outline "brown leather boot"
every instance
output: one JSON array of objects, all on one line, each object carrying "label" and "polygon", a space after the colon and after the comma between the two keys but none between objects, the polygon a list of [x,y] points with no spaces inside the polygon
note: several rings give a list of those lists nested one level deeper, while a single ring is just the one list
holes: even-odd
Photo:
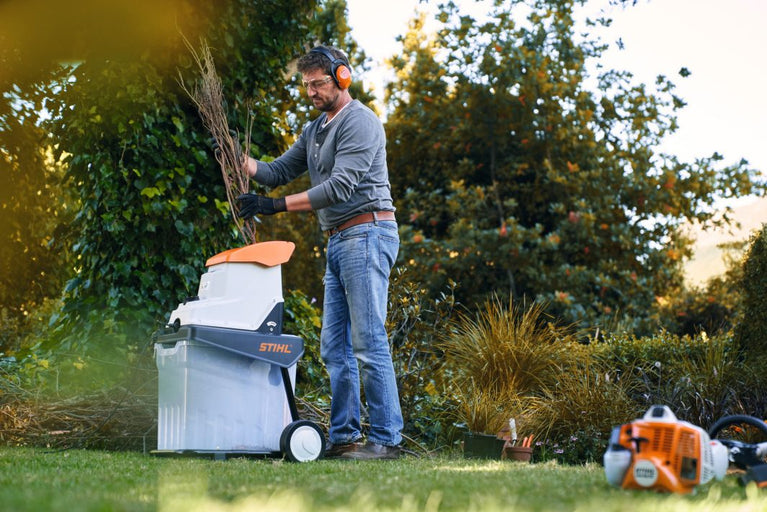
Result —
[{"label": "brown leather boot", "polygon": [[349,451],[340,456],[344,459],[363,460],[382,460],[397,459],[400,457],[401,451],[398,446],[388,446],[382,445],[368,441],[365,445],[358,449],[353,451]]},{"label": "brown leather boot", "polygon": [[327,440],[326,445],[324,453],[324,458],[331,459],[338,458],[347,453],[353,452],[362,448],[363,446],[361,442],[354,442],[342,444],[334,444],[328,441]]}]

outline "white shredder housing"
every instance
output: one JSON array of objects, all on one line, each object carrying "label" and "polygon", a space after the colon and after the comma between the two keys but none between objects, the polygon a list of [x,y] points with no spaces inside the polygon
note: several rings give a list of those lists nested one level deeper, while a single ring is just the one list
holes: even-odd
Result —
[{"label": "white shredder housing", "polygon": [[[198,290],[198,296],[181,304],[171,313],[169,325],[201,325],[250,330],[255,330],[262,326],[275,307],[283,303],[281,271],[281,264],[288,261],[295,247],[292,242],[278,241],[269,241],[227,251],[212,257],[206,262],[207,271],[202,275]],[[267,325],[272,328],[278,327],[274,321]]]}]

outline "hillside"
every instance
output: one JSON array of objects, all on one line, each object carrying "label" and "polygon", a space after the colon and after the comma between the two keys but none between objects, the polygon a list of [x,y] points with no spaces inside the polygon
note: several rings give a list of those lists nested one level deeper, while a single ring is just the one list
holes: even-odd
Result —
[{"label": "hillside", "polygon": [[732,228],[728,230],[714,230],[704,231],[698,226],[691,227],[691,232],[697,240],[695,246],[693,258],[687,263],[685,273],[688,284],[695,286],[703,286],[708,279],[725,271],[724,253],[720,247],[723,243],[746,240],[767,221],[767,198],[760,198],[745,204],[734,207],[732,217],[740,222],[740,228]]}]

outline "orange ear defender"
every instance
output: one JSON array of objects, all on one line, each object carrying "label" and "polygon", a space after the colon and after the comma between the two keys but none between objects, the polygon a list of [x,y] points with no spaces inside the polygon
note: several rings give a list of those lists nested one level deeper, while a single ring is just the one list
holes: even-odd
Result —
[{"label": "orange ear defender", "polygon": [[351,84],[351,71],[348,65],[343,59],[337,58],[329,51],[323,47],[316,47],[311,50],[310,53],[317,53],[325,56],[331,61],[331,76],[340,89],[348,89]]}]

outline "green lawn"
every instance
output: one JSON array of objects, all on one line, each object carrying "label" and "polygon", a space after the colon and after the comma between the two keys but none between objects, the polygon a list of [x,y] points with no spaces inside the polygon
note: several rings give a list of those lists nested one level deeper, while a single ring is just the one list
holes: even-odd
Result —
[{"label": "green lawn", "polygon": [[179,511],[275,511],[280,512],[337,510],[360,511],[491,511],[574,510],[591,511],[676,510],[767,511],[767,492],[739,486],[734,476],[704,488],[694,496],[663,495],[647,492],[630,492],[608,487],[599,465],[574,467],[501,461],[472,461],[458,457],[408,458],[397,461],[365,462],[320,461],[303,464],[294,464],[276,460],[233,459],[222,461],[191,458],[158,458],[138,453],[116,453],[80,450],[49,452],[42,449],[0,448],[0,511]]}]

